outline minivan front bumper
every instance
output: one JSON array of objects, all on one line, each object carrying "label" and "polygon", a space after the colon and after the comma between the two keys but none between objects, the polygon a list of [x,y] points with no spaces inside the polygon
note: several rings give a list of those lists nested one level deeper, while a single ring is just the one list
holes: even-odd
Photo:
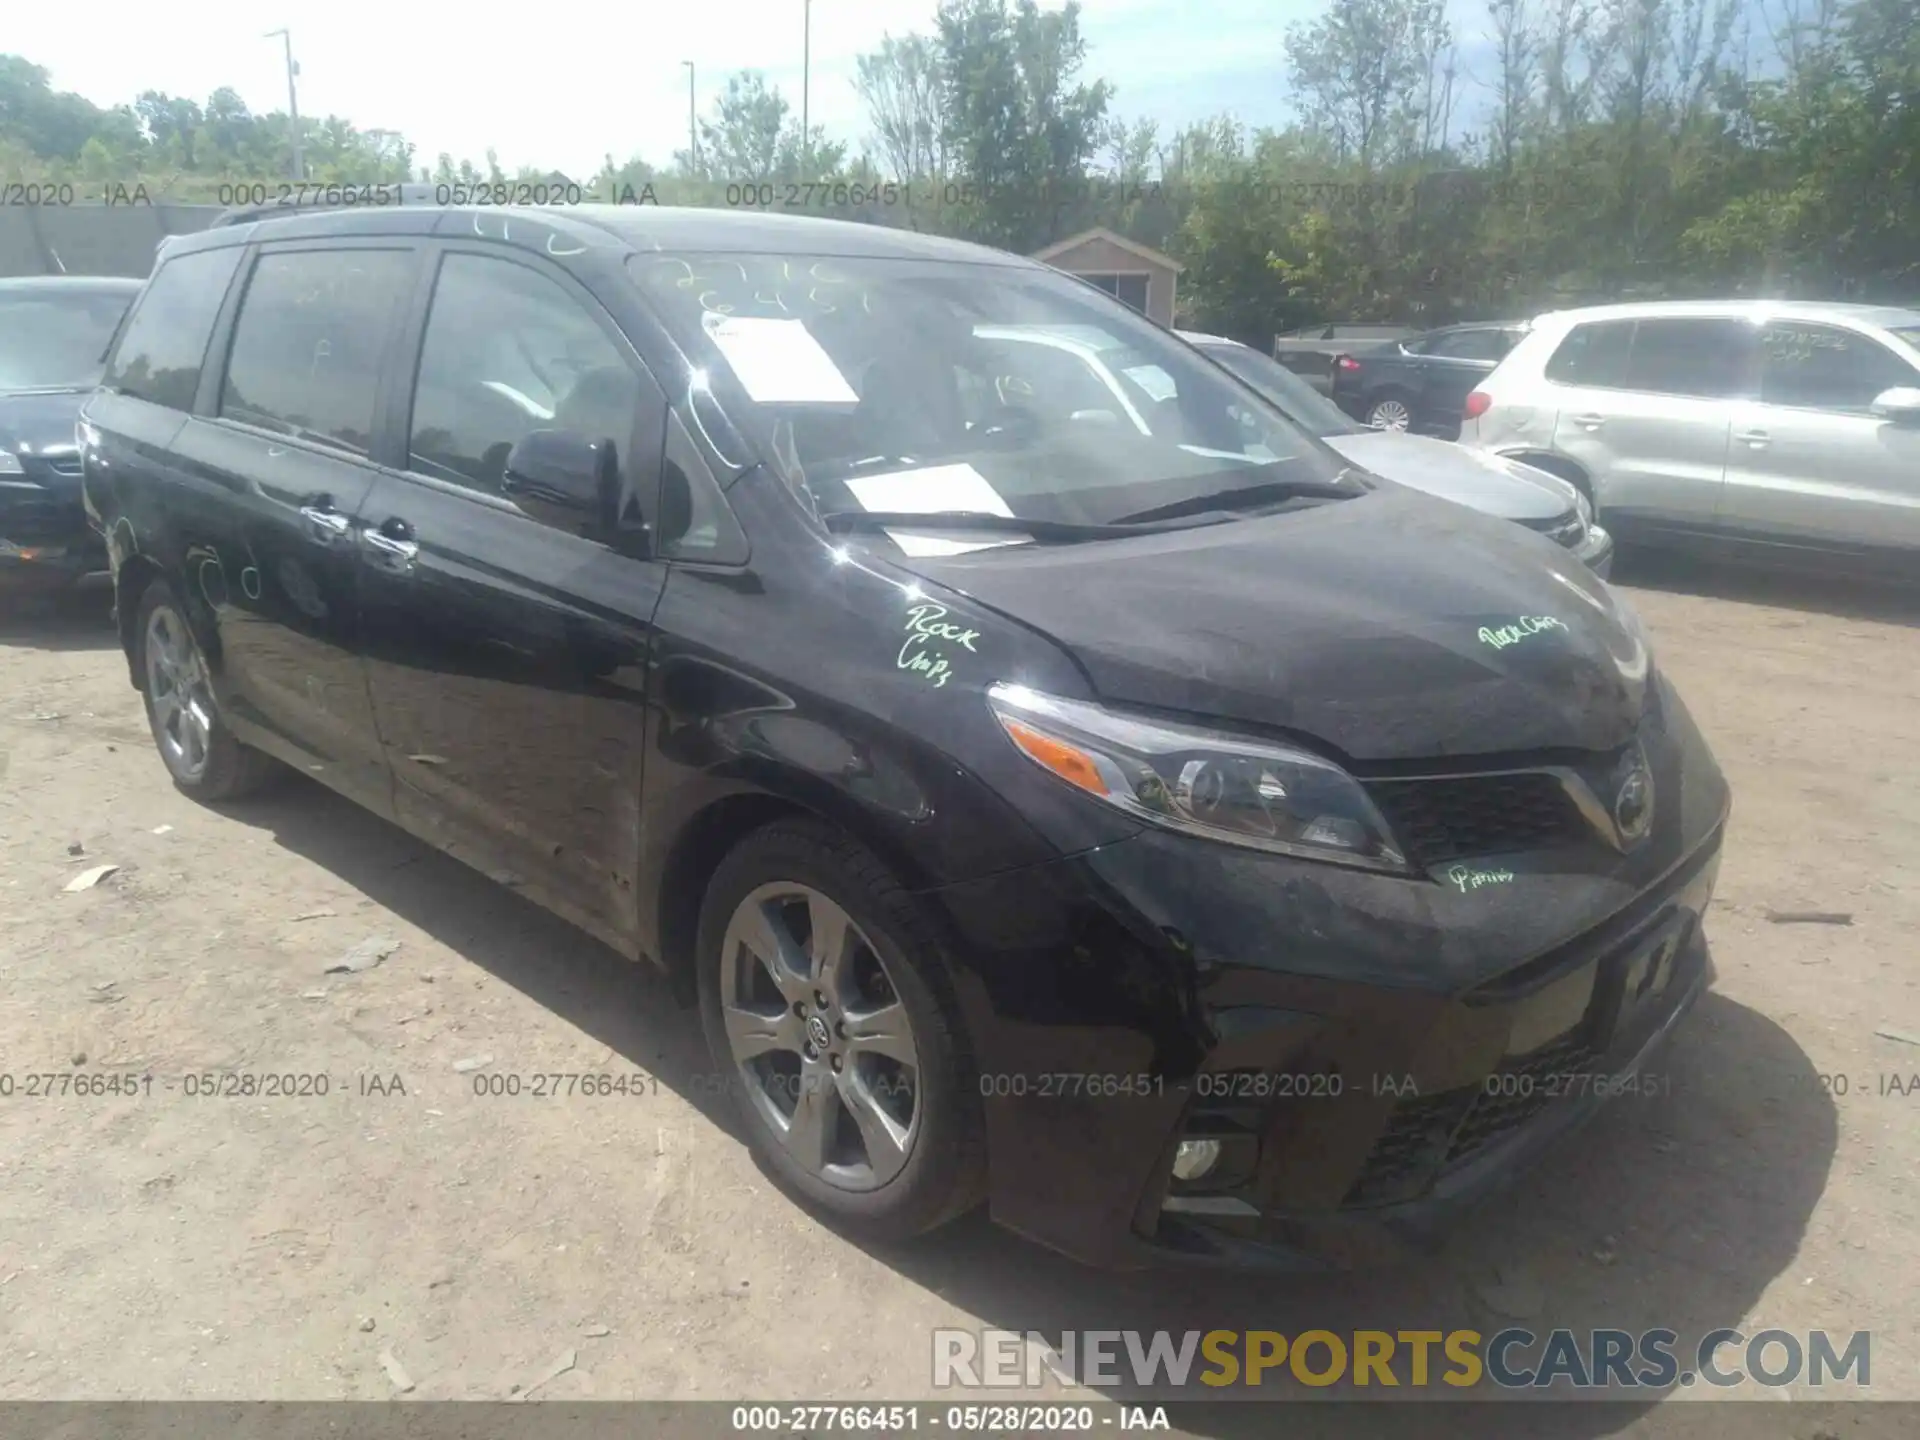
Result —
[{"label": "minivan front bumper", "polygon": [[54,471],[45,461],[33,456],[22,473],[0,477],[0,593],[10,594],[59,592],[82,585],[111,584],[104,542],[90,527],[79,493],[77,477]]},{"label": "minivan front bumper", "polygon": [[[1670,1081],[1646,1068],[1713,976],[1702,923],[1715,887],[1728,800],[1724,781],[1687,721],[1648,743],[1667,819],[1635,854],[1585,860],[1570,852],[1508,857],[1476,871],[1487,883],[1394,877],[1209,844],[1155,829],[1075,856],[931,892],[956,940],[957,986],[979,1071],[988,1142],[990,1211],[999,1223],[1090,1264],[1128,1269],[1172,1261],[1310,1269],[1372,1263],[1435,1245],[1453,1216],[1508,1180],[1604,1104],[1670,1103]],[[1183,1181],[1172,1176],[1182,1141],[1217,1142],[1213,1170]]]},{"label": "minivan front bumper", "polygon": [[15,596],[55,594],[72,590],[106,588],[112,585],[105,547],[98,537],[85,530],[63,541],[23,537],[16,539],[0,531],[0,594]]},{"label": "minivan front bumper", "polygon": [[[987,1116],[991,1214],[1013,1230],[1091,1264],[1127,1269],[1176,1260],[1305,1269],[1374,1263],[1435,1246],[1456,1214],[1504,1184],[1605,1103],[1661,1103],[1671,1098],[1668,1078],[1646,1070],[1666,1037],[1713,979],[1702,923],[1719,869],[1719,826],[1683,863],[1616,915],[1546,952],[1502,969],[1491,951],[1485,979],[1457,991],[1288,971],[1285,949],[1233,960],[1198,953],[1182,923],[1191,908],[1245,903],[1235,882],[1167,904],[1150,877],[1164,870],[1163,836],[1144,836],[1053,866],[957,888],[975,940],[1026,923],[1052,942],[1002,945],[963,984]],[[1171,1178],[1180,1142],[1206,1138],[1223,1145],[1214,1173],[1187,1184]],[[1382,943],[1418,953],[1421,939],[1382,932]],[[1436,927],[1424,943],[1435,954],[1456,944]],[[1357,973],[1382,956],[1353,955]],[[1151,915],[1158,943],[1140,930]]]}]

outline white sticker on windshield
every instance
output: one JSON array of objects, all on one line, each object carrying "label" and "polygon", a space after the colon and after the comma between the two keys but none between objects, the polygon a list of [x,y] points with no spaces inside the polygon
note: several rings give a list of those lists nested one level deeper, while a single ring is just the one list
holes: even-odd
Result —
[{"label": "white sticker on windshield", "polygon": [[1128,368],[1123,373],[1132,380],[1154,401],[1161,402],[1174,398],[1177,393],[1176,383],[1166,371],[1157,365],[1148,364]]},{"label": "white sticker on windshield", "polygon": [[890,530],[884,533],[909,557],[941,557],[958,555],[984,549],[1026,543],[1023,537],[1017,536],[984,539],[972,534],[963,535],[951,532],[936,532],[918,533]]},{"label": "white sticker on windshield", "polygon": [[846,379],[801,320],[717,315],[708,313],[703,322],[708,333],[753,401],[766,404],[855,404],[859,399]]},{"label": "white sticker on windshield", "polygon": [[[960,464],[919,468],[851,479],[846,486],[863,508],[871,512],[926,513],[949,511],[979,512],[1007,517],[1013,514],[1005,499],[970,465]],[[1018,535],[983,538],[974,533],[931,530],[927,532],[886,531],[888,535],[907,555],[921,557],[953,555],[980,549],[1026,542]]]}]

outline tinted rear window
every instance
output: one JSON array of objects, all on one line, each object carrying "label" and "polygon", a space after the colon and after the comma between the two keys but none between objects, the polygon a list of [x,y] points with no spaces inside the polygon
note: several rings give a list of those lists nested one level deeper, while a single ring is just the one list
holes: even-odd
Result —
[{"label": "tinted rear window", "polygon": [[1703,317],[1658,317],[1645,319],[1598,322],[1578,326],[1565,337],[1546,366],[1545,377],[1555,383],[1700,398],[1730,398],[1751,390],[1754,350],[1753,326],[1739,319]]},{"label": "tinted rear window", "polygon": [[238,245],[186,254],[164,261],[141,295],[116,348],[104,383],[112,390],[178,410],[191,411],[208,342],[242,252]]},{"label": "tinted rear window", "polygon": [[1562,340],[1545,367],[1545,378],[1558,384],[1620,387],[1626,383],[1634,326],[1633,320],[1584,323],[1575,327]]},{"label": "tinted rear window", "polygon": [[351,249],[268,253],[255,265],[237,320],[220,405],[220,415],[364,454],[369,453],[386,339],[410,283],[413,254],[407,250]]},{"label": "tinted rear window", "polygon": [[1634,332],[1626,385],[1637,391],[1703,398],[1728,398],[1742,393],[1748,388],[1754,349],[1754,328],[1742,320],[1698,318],[1641,319]]}]

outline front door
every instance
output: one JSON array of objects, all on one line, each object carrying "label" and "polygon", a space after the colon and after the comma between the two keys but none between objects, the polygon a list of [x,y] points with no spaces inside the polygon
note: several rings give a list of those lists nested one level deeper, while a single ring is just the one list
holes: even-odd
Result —
[{"label": "front door", "polygon": [[451,247],[441,256],[418,350],[404,473],[382,476],[359,508],[360,609],[378,729],[395,776],[395,807],[408,827],[615,944],[632,939],[650,629],[667,567],[535,521],[501,494],[501,478],[511,446],[533,429],[562,429],[615,444],[627,501],[652,518],[668,409],[665,395],[604,310],[565,272],[516,252]]},{"label": "front door", "polygon": [[332,243],[325,249],[300,248],[298,242],[262,251],[247,274],[212,411],[189,420],[172,445],[175,463],[192,478],[194,502],[178,512],[201,520],[183,538],[185,581],[215,615],[225,710],[240,735],[383,813],[391,794],[357,646],[354,594],[358,573],[350,519],[381,473],[372,453],[381,426],[391,358],[421,253],[389,238],[371,245]]},{"label": "front door", "polygon": [[1831,325],[1776,320],[1761,332],[1759,398],[1735,411],[1723,526],[1736,533],[1819,547],[1920,549],[1920,429],[1872,414],[1872,400],[1887,388],[1920,386],[1920,371],[1908,360],[1869,335]]}]

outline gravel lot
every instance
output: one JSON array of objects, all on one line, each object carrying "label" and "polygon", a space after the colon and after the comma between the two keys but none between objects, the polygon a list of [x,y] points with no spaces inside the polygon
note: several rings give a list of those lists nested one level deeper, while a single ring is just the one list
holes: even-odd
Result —
[{"label": "gravel lot", "polygon": [[[225,814],[194,806],[167,783],[105,617],[88,614],[0,623],[0,1071],[154,1076],[147,1096],[0,1098],[0,1399],[386,1399],[410,1381],[409,1398],[905,1399],[931,1395],[931,1327],[1210,1329],[1672,1327],[1687,1341],[1716,1326],[1873,1331],[1873,1393],[1920,1401],[1913,1276],[1920,1273],[1920,1047],[1876,1032],[1920,1033],[1920,809],[1912,749],[1920,703],[1920,606],[1827,584],[1665,570],[1628,576],[1629,591],[1735,787],[1734,818],[1710,927],[1721,981],[1676,1037],[1667,1096],[1622,1100],[1540,1173],[1474,1219],[1434,1262],[1356,1277],[1110,1276],[1086,1272],[974,1219],[908,1252],[864,1250],[815,1225],[760,1176],[722,1111],[694,1023],[639,971],[533,906],[304,781]],[[1672,1404],[1623,1412],[1571,1406],[1527,1434],[1914,1434],[1891,1408]],[[635,1094],[545,1099],[476,1096],[474,1076],[589,1071],[648,1076]],[[217,1070],[330,1075],[330,1094],[278,1098],[189,1096],[187,1075]],[[375,969],[326,973],[351,946],[381,938],[399,943]],[[1386,1434],[1380,1411],[1344,1408],[1345,1434]],[[1778,911],[1847,912],[1851,925],[1773,923]],[[1489,1433],[1427,1412],[1407,1434]],[[1271,1412],[1248,1405],[1235,1433],[1277,1433]],[[70,878],[102,863],[120,868],[92,889],[66,893]]]}]

